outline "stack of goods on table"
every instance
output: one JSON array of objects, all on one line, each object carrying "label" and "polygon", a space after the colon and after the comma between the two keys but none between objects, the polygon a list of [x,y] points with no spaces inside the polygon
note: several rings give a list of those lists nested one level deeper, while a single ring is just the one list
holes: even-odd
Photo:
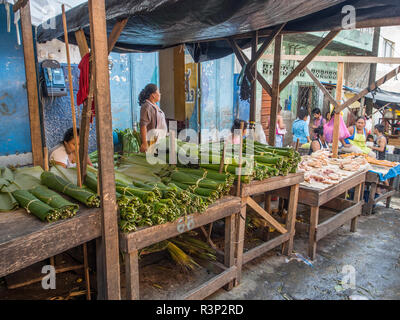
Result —
[{"label": "stack of goods on table", "polygon": [[72,183],[50,172],[45,172],[38,166],[33,168],[28,168],[12,170],[5,168],[1,168],[0,203],[0,211],[10,211],[20,207],[25,208],[27,212],[32,214],[41,220],[47,222],[53,222],[62,219],[66,219],[74,217],[77,213],[79,209],[78,205],[67,200],[59,194],[66,195],[84,204],[89,207],[99,207],[100,203],[99,198],[96,194],[91,191],[84,188],[80,188]]},{"label": "stack of goods on table", "polygon": [[340,158],[346,158],[353,159],[359,157],[363,157],[367,160],[369,164],[374,165],[386,167],[394,167],[400,164],[398,163],[385,160],[378,160],[365,154],[351,153],[346,154],[340,155]]},{"label": "stack of goods on table", "polygon": [[337,184],[341,181],[357,172],[364,171],[370,167],[367,160],[361,156],[352,158],[336,159],[332,158],[332,154],[328,151],[320,150],[311,155],[303,156],[299,166],[299,170],[304,172],[304,176],[305,182],[302,184],[321,189],[326,188],[332,185]]}]

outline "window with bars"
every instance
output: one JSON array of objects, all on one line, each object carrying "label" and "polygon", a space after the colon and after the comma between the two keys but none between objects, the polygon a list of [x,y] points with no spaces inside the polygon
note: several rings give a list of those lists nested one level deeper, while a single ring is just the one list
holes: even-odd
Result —
[{"label": "window with bars", "polygon": [[383,56],[385,57],[389,57],[389,58],[394,56],[394,51],[395,43],[387,39],[383,39]]}]

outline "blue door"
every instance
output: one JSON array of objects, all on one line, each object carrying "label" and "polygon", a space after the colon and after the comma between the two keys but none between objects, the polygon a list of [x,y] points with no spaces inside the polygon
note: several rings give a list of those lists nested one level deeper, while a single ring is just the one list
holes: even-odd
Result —
[{"label": "blue door", "polygon": [[9,34],[7,31],[7,17],[4,5],[0,5],[0,101],[0,156],[30,152],[32,151],[31,142],[28,104],[26,86],[25,69],[23,51],[23,47],[18,45],[15,25],[13,24],[14,18],[12,11],[12,7],[10,5],[11,17],[11,29]]}]

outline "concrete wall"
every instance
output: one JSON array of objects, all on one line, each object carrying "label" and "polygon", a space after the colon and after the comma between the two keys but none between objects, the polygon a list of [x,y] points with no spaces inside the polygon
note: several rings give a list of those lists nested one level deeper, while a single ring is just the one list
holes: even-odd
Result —
[{"label": "concrete wall", "polygon": [[[381,28],[381,34],[379,48],[379,56],[382,57],[384,56],[383,52],[384,48],[383,47],[384,39],[390,40],[395,43],[394,54],[395,57],[400,57],[400,26],[396,26],[392,27],[385,27]],[[396,92],[400,93],[400,75],[392,79],[380,87],[383,89],[389,91]],[[377,80],[383,76],[395,68],[398,65],[378,64],[377,67]]]}]

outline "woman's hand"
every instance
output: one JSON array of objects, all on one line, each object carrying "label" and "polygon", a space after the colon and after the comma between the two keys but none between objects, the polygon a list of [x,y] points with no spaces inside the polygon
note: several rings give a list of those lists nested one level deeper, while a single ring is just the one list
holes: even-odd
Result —
[{"label": "woman's hand", "polygon": [[144,153],[145,152],[148,150],[148,146],[147,141],[146,141],[142,143],[140,147],[140,152]]}]

